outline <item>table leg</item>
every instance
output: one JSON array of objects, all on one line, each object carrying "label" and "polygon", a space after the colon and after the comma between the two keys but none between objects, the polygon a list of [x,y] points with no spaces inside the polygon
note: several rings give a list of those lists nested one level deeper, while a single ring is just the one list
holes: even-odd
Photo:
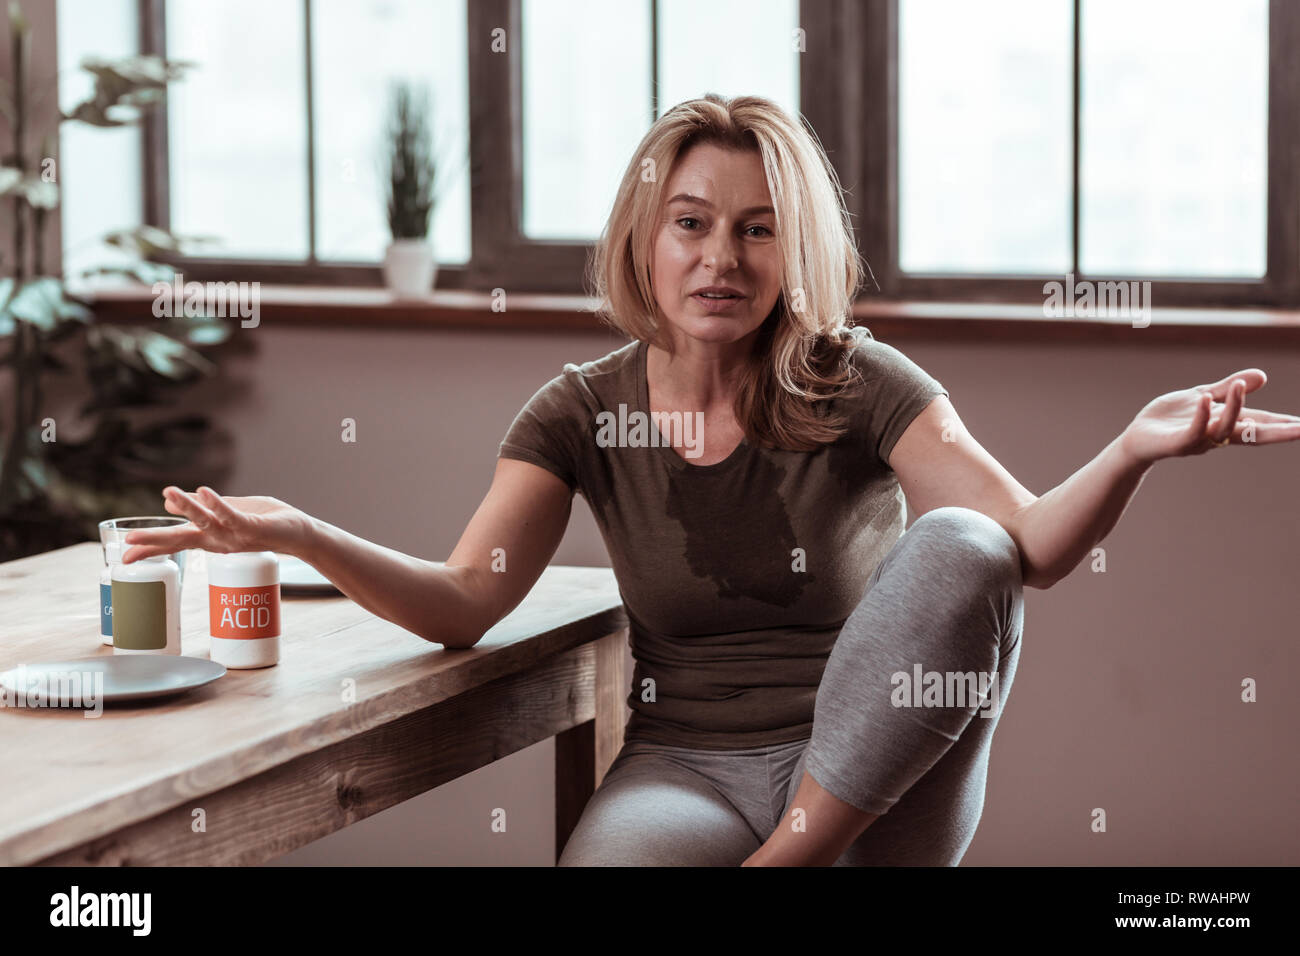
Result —
[{"label": "table leg", "polygon": [[595,679],[596,718],[555,735],[555,754],[556,859],[558,860],[586,805],[622,746],[624,728],[629,711],[626,701],[630,683],[628,632],[622,629],[594,642],[596,658]]}]

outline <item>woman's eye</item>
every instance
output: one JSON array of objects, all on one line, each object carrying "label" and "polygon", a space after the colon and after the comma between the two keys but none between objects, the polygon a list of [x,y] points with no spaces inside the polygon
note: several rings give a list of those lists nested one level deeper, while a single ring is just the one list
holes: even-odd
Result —
[{"label": "woman's eye", "polygon": [[[765,226],[761,225],[755,225],[746,227],[745,232],[757,238],[764,238],[774,236],[773,232]],[[697,231],[700,221],[694,217],[682,217],[676,220],[677,224],[690,231]],[[759,230],[755,235],[754,230]]]}]

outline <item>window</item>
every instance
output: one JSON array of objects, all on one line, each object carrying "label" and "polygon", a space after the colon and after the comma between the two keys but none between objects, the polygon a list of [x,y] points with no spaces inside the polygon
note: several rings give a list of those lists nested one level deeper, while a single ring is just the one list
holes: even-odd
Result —
[{"label": "window", "polygon": [[1080,210],[1079,270],[1087,273],[1260,279],[1266,274],[1269,28],[1267,0],[1236,0],[1230,5],[1204,0],[1152,0],[1139,4],[1105,0],[1087,0],[1081,25]]},{"label": "window", "polygon": [[789,110],[798,110],[798,55],[794,45],[798,6],[793,0],[662,0],[658,3],[609,3],[604,0],[522,0],[522,59],[523,235],[529,239],[595,240],[606,222],[622,174],[650,123],[674,104],[710,92],[731,95],[750,93],[770,97]]},{"label": "window", "polygon": [[[59,126],[60,207],[64,274],[75,275],[100,267],[126,264],[130,256],[103,244],[103,238],[111,232],[134,228],[142,222],[141,141],[139,131],[130,127],[111,129],[91,128],[76,122],[65,122]],[[77,66],[83,57],[94,55],[111,58],[125,57],[137,52],[136,0],[59,0],[56,12],[59,68],[58,94],[60,109],[70,111],[93,94],[92,76]]]},{"label": "window", "polygon": [[[471,133],[481,201],[474,218],[474,252],[469,281],[478,288],[504,287],[579,292],[590,247],[605,223],[621,175],[650,123],[674,103],[712,91],[726,95],[748,90],[771,97],[793,111],[799,108],[800,55],[797,50],[798,0],[661,0],[613,4],[574,0],[485,0],[470,5],[470,36],[487,36],[496,25],[511,24],[507,36],[522,36],[523,57],[498,57],[471,42],[471,83],[477,102],[518,105],[518,110],[500,108],[486,113]],[[513,162],[522,153],[521,168]]]},{"label": "window", "polygon": [[[464,3],[419,0],[292,0],[167,0],[164,11],[166,56],[197,64],[170,92],[166,116],[171,229],[181,235],[211,235],[217,242],[207,255],[292,261],[379,261],[388,242],[382,157],[388,83],[399,78],[421,83],[433,94],[435,148],[451,161],[439,166],[449,183],[435,212],[433,240],[440,262],[463,263],[468,257],[468,187],[464,175],[466,104]],[[448,142],[460,152],[447,154]]]},{"label": "window", "polygon": [[980,3],[904,0],[899,9],[899,265],[907,273],[1064,273],[1071,267],[1071,64],[1072,26],[1069,0],[997,0]]},{"label": "window", "polygon": [[[69,242],[139,209],[140,220],[216,240],[182,265],[194,277],[374,285],[387,238],[378,157],[387,84],[399,76],[426,84],[433,94],[435,138],[448,175],[433,227],[440,287],[577,292],[624,167],[651,121],[675,103],[708,92],[762,94],[805,116],[835,165],[879,295],[912,299],[1041,302],[1045,280],[1150,278],[1156,305],[1300,305],[1300,74],[1285,62],[1300,45],[1300,5],[1286,0],[875,0],[622,0],[224,0],[60,0],[61,49],[128,46],[139,21],[140,49],[198,62],[139,140],[94,130],[96,150],[143,169],[141,188],[112,190],[69,128],[64,134],[71,183],[63,217]],[[94,191],[104,193],[101,209],[86,211]]]},{"label": "window", "polygon": [[1041,300],[1043,282],[1073,274],[1076,279],[1149,278],[1158,305],[1295,304],[1300,301],[1300,248],[1296,223],[1300,192],[1295,162],[1300,84],[1282,59],[1300,43],[1300,12],[1294,4],[1265,0],[995,0],[974,4],[951,0],[893,0],[869,4],[863,31],[877,34],[881,60],[866,81],[866,100],[878,105],[880,119],[869,125],[870,148],[889,155],[867,178],[868,254],[885,294],[919,298]]},{"label": "window", "polygon": [[167,58],[195,63],[186,77],[169,88],[167,115],[170,226],[176,234],[210,237],[214,243],[209,255],[290,260],[306,259],[310,255],[306,87],[305,6],[290,0],[225,0],[216,4],[199,0],[167,0],[165,14]]}]

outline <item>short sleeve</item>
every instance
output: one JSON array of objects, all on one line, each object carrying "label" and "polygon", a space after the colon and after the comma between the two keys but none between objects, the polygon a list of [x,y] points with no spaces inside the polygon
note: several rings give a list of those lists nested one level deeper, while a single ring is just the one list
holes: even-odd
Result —
[{"label": "short sleeve", "polygon": [[515,417],[499,447],[498,457],[525,461],[546,469],[566,483],[572,492],[578,488],[580,482],[579,455],[582,430],[586,409],[566,375],[562,374],[544,385],[534,394]]},{"label": "short sleeve", "polygon": [[882,462],[887,463],[894,446],[913,420],[939,395],[949,396],[948,390],[937,380],[898,349],[872,338],[864,338],[859,345],[856,358],[865,383],[862,412],[867,425],[867,440]]}]

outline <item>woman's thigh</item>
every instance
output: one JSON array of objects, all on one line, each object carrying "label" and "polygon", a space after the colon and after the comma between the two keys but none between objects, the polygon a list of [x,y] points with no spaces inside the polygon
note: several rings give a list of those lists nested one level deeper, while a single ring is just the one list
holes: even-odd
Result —
[{"label": "woman's thigh", "polygon": [[654,749],[628,745],[621,751],[587,805],[558,862],[557,866],[738,866],[760,846],[760,841],[746,819],[705,776]]}]

